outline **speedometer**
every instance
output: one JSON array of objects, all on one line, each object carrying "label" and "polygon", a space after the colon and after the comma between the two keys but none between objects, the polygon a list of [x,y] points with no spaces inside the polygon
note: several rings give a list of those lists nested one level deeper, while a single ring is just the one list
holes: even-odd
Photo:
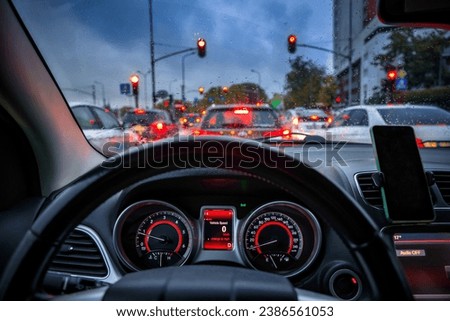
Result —
[{"label": "speedometer", "polygon": [[304,270],[312,263],[318,252],[321,240],[321,231],[317,220],[309,211],[297,204],[289,202],[273,202],[264,205],[253,212],[248,219],[242,232],[242,251],[249,265],[260,270],[274,272],[289,276],[296,274]]},{"label": "speedometer", "polygon": [[114,237],[116,249],[119,257],[123,263],[133,270],[139,270],[184,264],[189,258],[195,244],[194,240],[193,225],[187,217],[178,209],[172,205],[164,202],[152,200],[135,203],[126,208],[119,217],[114,227]]},{"label": "speedometer", "polygon": [[266,212],[254,218],[249,224],[245,236],[245,249],[247,256],[254,266],[260,269],[269,271],[288,270],[292,269],[300,257],[303,249],[303,236],[300,226],[290,217],[280,212]]}]

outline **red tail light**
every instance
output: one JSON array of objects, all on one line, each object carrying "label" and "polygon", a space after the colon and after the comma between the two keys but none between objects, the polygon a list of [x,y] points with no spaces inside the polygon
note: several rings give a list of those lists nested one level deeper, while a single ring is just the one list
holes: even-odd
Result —
[{"label": "red tail light", "polygon": [[311,120],[316,121],[320,118],[316,115],[311,115],[310,118]]},{"label": "red tail light", "polygon": [[333,118],[332,117],[328,117],[327,119],[327,123],[330,124],[333,120]]},{"label": "red tail light", "polygon": [[288,129],[280,129],[276,130],[264,133],[263,136],[266,137],[272,137],[287,136],[291,134],[290,130]]},{"label": "red tail light", "polygon": [[154,134],[158,135],[158,137],[163,136],[167,133],[168,129],[166,124],[162,122],[158,121],[159,122],[155,122],[150,125],[150,128]]},{"label": "red tail light", "polygon": [[145,114],[145,110],[143,109],[135,109],[135,114],[140,115],[141,115]]},{"label": "red tail light", "polygon": [[416,143],[418,148],[423,148],[425,147],[423,142],[422,139],[418,138],[416,138]]},{"label": "red tail light", "polygon": [[197,129],[192,132],[192,135],[196,136],[213,135],[220,135],[220,133],[218,132],[204,130],[200,129]]}]

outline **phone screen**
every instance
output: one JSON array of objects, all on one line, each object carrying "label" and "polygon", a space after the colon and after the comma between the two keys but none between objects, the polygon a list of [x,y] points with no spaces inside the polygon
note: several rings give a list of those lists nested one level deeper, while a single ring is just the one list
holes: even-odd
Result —
[{"label": "phone screen", "polygon": [[381,188],[384,208],[387,218],[393,222],[421,222],[434,220],[435,215],[427,180],[417,146],[413,128],[408,126],[374,126],[371,130],[372,140],[374,145],[378,169],[383,175],[383,182]]}]

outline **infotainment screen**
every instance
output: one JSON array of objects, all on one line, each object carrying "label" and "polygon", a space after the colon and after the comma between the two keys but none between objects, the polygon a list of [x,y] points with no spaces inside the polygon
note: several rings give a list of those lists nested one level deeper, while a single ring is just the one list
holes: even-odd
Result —
[{"label": "infotainment screen", "polygon": [[444,232],[442,233],[398,233],[393,235],[394,243],[397,256],[402,264],[412,291],[416,299],[429,300],[450,300],[450,233]]},{"label": "infotainment screen", "polygon": [[233,208],[215,208],[205,207],[202,208],[203,226],[203,249],[208,250],[218,250],[231,251],[233,248],[233,221],[235,212]]}]

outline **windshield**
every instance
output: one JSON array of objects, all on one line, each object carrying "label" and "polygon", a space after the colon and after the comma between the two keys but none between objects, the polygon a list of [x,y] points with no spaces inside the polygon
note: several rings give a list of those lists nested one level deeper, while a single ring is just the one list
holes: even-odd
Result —
[{"label": "windshield", "polygon": [[[120,122],[124,140],[132,137],[134,142],[149,143],[142,130],[130,133],[132,125],[152,123],[156,118],[149,110],[166,110],[176,127],[150,140],[193,134],[185,128],[200,122],[200,118],[192,120],[190,114],[201,115],[203,128],[276,127],[280,124],[289,131],[324,137],[337,137],[342,141],[370,143],[370,128],[374,125],[428,125],[437,127],[432,131],[440,141],[449,141],[450,75],[450,33],[441,30],[424,28],[402,28],[383,25],[376,16],[376,0],[351,1],[345,0],[302,1],[296,0],[245,1],[165,1],[161,0],[139,1],[122,1],[14,0],[16,7],[69,104],[75,101],[99,107],[107,111]],[[234,104],[268,105],[268,110],[260,110],[238,115],[232,111],[214,110],[214,106]],[[105,130],[100,120],[85,115],[78,117],[74,110],[74,115],[82,130],[90,129]],[[419,109],[377,109],[378,115],[373,113],[375,106],[406,105],[428,105]],[[108,134],[100,134],[106,139],[93,145],[99,149],[108,142]],[[345,110],[351,106],[360,106],[358,110]],[[358,126],[368,130],[354,132]]]}]

